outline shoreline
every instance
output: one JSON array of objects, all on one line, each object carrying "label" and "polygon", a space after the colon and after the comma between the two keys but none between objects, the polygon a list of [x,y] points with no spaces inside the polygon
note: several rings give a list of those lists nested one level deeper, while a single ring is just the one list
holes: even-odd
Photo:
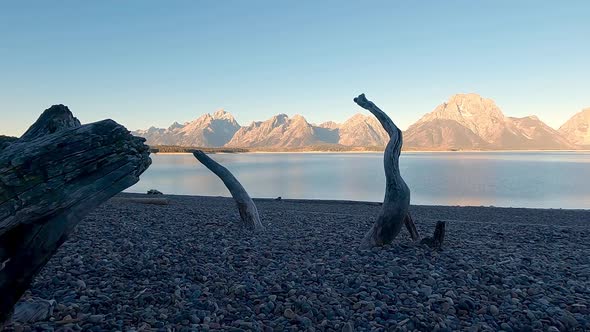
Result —
[{"label": "shoreline", "polygon": [[[458,151],[440,150],[402,150],[402,154],[439,153],[450,153],[448,154],[457,153],[503,153],[507,152],[511,153],[515,153],[519,152],[524,153],[537,153],[542,152],[553,153],[557,152],[578,153],[590,153],[590,150],[462,150]],[[323,151],[320,150],[316,151],[259,151],[237,152],[212,152],[212,154],[316,154],[343,154],[347,153],[354,154],[382,154],[384,151]],[[193,154],[189,152],[152,152],[152,154],[158,155],[162,154],[169,155],[178,155]]]},{"label": "shoreline", "polygon": [[[526,207],[515,207],[505,206],[483,205],[450,205],[428,204],[412,204],[410,205],[414,207],[451,208],[472,208],[495,209],[520,210],[538,210],[542,211],[546,210],[553,211],[573,211],[590,212],[590,208],[562,208]],[[377,201],[343,200],[331,199],[318,199],[296,198],[281,198],[278,202],[301,203],[328,204],[337,204],[348,205],[353,204],[375,206],[381,206],[383,202]],[[164,193],[162,197],[172,197],[202,199],[213,199],[217,198],[222,199],[232,199],[232,196],[223,196],[180,194],[170,194]],[[132,192],[124,191],[115,196],[159,197],[159,195],[156,196],[148,195],[142,192]],[[253,201],[268,202],[277,201],[277,198],[267,197],[252,197]]]}]

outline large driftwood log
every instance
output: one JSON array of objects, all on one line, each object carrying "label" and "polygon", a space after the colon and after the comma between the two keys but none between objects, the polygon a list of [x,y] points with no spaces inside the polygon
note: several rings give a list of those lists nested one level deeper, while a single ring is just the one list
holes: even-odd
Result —
[{"label": "large driftwood log", "polygon": [[203,151],[197,150],[193,152],[193,153],[197,160],[201,162],[205,166],[220,178],[228,189],[237,204],[241,219],[248,228],[260,230],[264,228],[260,220],[257,208],[253,201],[239,181],[237,180],[229,170],[218,163],[208,156]]},{"label": "large driftwood log", "polygon": [[372,102],[366,99],[365,95],[361,94],[356,98],[354,98],[355,103],[371,112],[379,121],[390,138],[384,153],[384,167],[386,178],[385,196],[381,211],[376,221],[367,233],[362,241],[361,247],[368,247],[381,246],[392,242],[394,238],[398,235],[403,225],[411,222],[411,218],[404,222],[408,213],[410,201],[410,190],[401,176],[399,168],[399,158],[403,142],[402,132],[387,115]]},{"label": "large driftwood log", "polygon": [[0,150],[4,149],[6,147],[12,143],[17,140],[17,138],[8,136],[0,135]]},{"label": "large driftwood log", "polygon": [[150,164],[149,149],[144,143],[144,139],[132,136],[124,127],[111,120],[82,125],[64,105],[56,105],[45,111],[36,123],[18,140],[9,142],[0,152],[0,264],[0,325],[7,321],[14,305],[29,286],[34,277],[66,239],[71,231],[86,214],[113,196],[137,182],[139,176]]}]

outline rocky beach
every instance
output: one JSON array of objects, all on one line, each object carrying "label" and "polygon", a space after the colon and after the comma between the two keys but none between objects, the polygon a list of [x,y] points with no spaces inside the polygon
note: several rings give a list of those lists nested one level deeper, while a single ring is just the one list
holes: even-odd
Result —
[{"label": "rocky beach", "polygon": [[21,302],[46,300],[51,309],[48,317],[36,322],[16,322],[6,327],[6,331],[215,331],[457,331],[587,331],[590,326],[590,210],[557,210],[475,207],[413,206],[411,211],[421,236],[431,235],[437,220],[447,221],[447,230],[443,250],[437,251],[411,241],[405,229],[391,246],[370,250],[358,250],[359,242],[379,213],[379,203],[289,200],[256,200],[265,231],[254,233],[240,227],[238,212],[231,198],[214,197],[168,196],[169,205],[148,205],[126,200],[144,195],[121,194],[97,209],[84,220],[43,269]]}]

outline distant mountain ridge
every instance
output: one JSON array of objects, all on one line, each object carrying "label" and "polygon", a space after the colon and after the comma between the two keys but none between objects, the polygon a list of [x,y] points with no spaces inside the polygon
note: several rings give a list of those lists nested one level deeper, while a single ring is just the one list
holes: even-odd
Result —
[{"label": "distant mountain ridge", "polygon": [[581,146],[585,148],[590,148],[590,108],[587,108],[576,114],[560,127],[558,131],[565,137],[573,143]]},{"label": "distant mountain ridge", "polygon": [[[493,100],[472,93],[454,95],[431,112],[424,115],[404,132],[404,148],[414,150],[549,150],[580,149],[590,144],[590,108],[578,113],[558,130],[551,128],[535,116],[519,118],[505,116]],[[212,148],[216,147],[270,149],[275,150],[300,148],[329,145],[347,147],[384,147],[388,141],[387,134],[373,115],[357,114],[340,124],[332,121],[325,122],[318,125],[309,123],[302,115],[295,115],[291,118],[285,114],[278,114],[264,121],[256,121],[247,126],[240,126],[231,114],[222,109],[212,114],[206,114],[193,121],[182,124],[176,122],[166,129],[152,127],[146,130],[138,130],[133,134],[145,137],[149,145],[170,145]]]},{"label": "distant mountain ridge", "polygon": [[149,145],[168,145],[202,147],[261,148],[301,148],[309,146],[336,145],[361,147],[370,146],[385,146],[388,140],[388,136],[375,118],[369,115],[358,114],[341,124],[333,122],[324,123],[319,125],[311,124],[301,115],[296,115],[291,118],[285,114],[278,114],[265,121],[257,121],[241,128],[232,115],[224,111],[219,111],[214,114],[206,114],[193,121],[181,125],[176,122],[166,129],[152,127],[146,130],[138,130],[133,132],[134,135],[145,137]]},{"label": "distant mountain ridge", "polygon": [[408,128],[405,134],[405,146],[420,149],[452,150],[463,149],[525,150],[530,149],[576,149],[576,145],[534,116],[519,118],[505,116],[493,100],[482,97],[476,94],[458,94],[453,96],[446,102],[437,107]]},{"label": "distant mountain ridge", "polygon": [[212,114],[207,113],[193,121],[182,124],[175,122],[167,129],[157,128],[152,127],[146,130],[138,130],[132,133],[138,136],[145,137],[149,145],[168,145],[189,146],[212,147],[219,147],[224,145],[230,141],[234,135],[240,128],[240,126],[231,114],[223,110],[220,110]]}]

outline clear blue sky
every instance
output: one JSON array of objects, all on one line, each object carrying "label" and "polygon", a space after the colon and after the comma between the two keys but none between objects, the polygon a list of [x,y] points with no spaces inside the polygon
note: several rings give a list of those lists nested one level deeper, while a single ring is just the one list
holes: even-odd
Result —
[{"label": "clear blue sky", "polygon": [[507,116],[536,115],[556,128],[573,114],[590,105],[590,1],[216,1],[0,1],[0,134],[20,135],[50,104],[65,103],[83,123],[111,117],[131,129],[146,128],[152,125],[166,127],[174,121],[184,122],[220,108],[231,111],[242,125],[280,113],[302,114],[312,122],[331,120],[342,121],[360,110],[351,99],[363,91],[387,112],[403,129],[455,93],[475,92],[495,100]]}]

